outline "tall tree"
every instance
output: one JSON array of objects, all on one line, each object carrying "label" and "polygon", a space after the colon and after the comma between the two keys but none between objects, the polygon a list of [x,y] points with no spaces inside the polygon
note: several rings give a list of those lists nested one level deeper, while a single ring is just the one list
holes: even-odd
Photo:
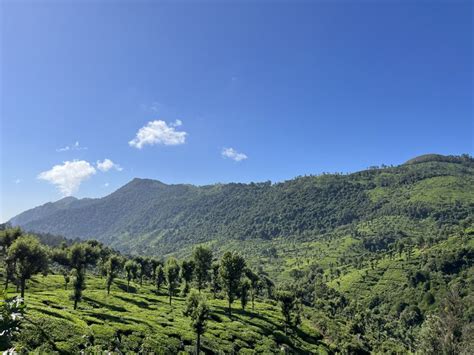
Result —
[{"label": "tall tree", "polygon": [[200,353],[201,339],[201,335],[204,334],[206,327],[206,323],[209,317],[209,308],[205,299],[199,294],[194,291],[190,293],[190,294],[187,300],[186,307],[184,314],[191,317],[193,330],[195,331],[197,337],[196,344],[196,354],[199,355]]},{"label": "tall tree", "polygon": [[11,245],[8,251],[8,258],[14,261],[15,267],[15,274],[20,283],[21,297],[24,298],[25,285],[27,280],[31,278],[35,274],[47,271],[48,265],[48,257],[47,252],[43,246],[39,243],[38,239],[32,236],[22,236],[15,240]]},{"label": "tall tree", "polygon": [[68,255],[67,249],[62,247],[58,248],[53,248],[50,252],[50,257],[53,262],[56,263],[61,266],[61,272],[63,276],[65,284],[65,288],[67,291],[67,286],[70,281],[70,273],[71,269],[70,262]]},{"label": "tall tree", "polygon": [[257,291],[259,287],[260,279],[257,274],[252,271],[251,269],[247,268],[245,272],[246,277],[249,279],[250,283],[250,288],[252,307],[252,311],[254,310],[254,306],[255,298]]},{"label": "tall tree", "polygon": [[242,282],[240,293],[240,297],[242,309],[245,310],[246,306],[248,303],[249,291],[251,286],[249,281],[246,280]]},{"label": "tall tree", "polygon": [[182,263],[181,270],[181,276],[184,281],[183,295],[187,295],[189,291],[190,287],[189,284],[192,280],[195,267],[194,261],[192,260],[188,261],[184,260]]},{"label": "tall tree", "polygon": [[141,287],[143,283],[143,278],[145,275],[147,271],[146,269],[147,265],[147,263],[146,259],[140,256],[138,256],[134,258],[134,260],[138,265],[138,271],[137,271],[139,279],[140,285]]},{"label": "tall tree", "polygon": [[7,228],[3,230],[0,230],[0,245],[5,256],[5,270],[6,274],[5,281],[5,289],[8,289],[9,281],[15,281],[15,277],[14,272],[15,269],[14,260],[8,258],[8,250],[12,243],[22,235],[22,230],[18,227],[13,228]]},{"label": "tall tree", "polygon": [[158,292],[160,292],[160,290],[165,281],[165,275],[163,267],[160,263],[156,268],[155,275],[155,283],[157,291]]},{"label": "tall tree", "polygon": [[245,261],[243,257],[236,253],[226,252],[223,256],[221,260],[220,271],[220,276],[223,284],[223,288],[226,293],[228,300],[228,310],[230,316],[231,314],[231,306],[236,296],[236,294],[240,286],[241,278],[244,271],[246,265]]},{"label": "tall tree", "polygon": [[279,291],[277,294],[277,299],[280,303],[281,311],[284,318],[285,334],[287,334],[287,327],[298,326],[301,321],[301,314],[300,316],[301,309],[298,301],[294,293],[289,291]]},{"label": "tall tree", "polygon": [[221,288],[220,285],[219,266],[219,264],[220,263],[216,262],[212,264],[211,271],[211,290],[215,299],[217,298],[217,294],[219,293]]},{"label": "tall tree", "polygon": [[106,263],[107,281],[106,279],[107,290],[107,294],[110,294],[110,289],[113,282],[116,277],[122,266],[121,258],[119,256],[115,255],[111,255]]},{"label": "tall tree", "polygon": [[126,275],[127,279],[127,292],[129,292],[129,288],[130,282],[134,277],[136,275],[137,269],[137,264],[132,260],[128,260],[125,264],[124,268],[125,268]]},{"label": "tall tree", "polygon": [[211,268],[213,255],[211,249],[201,246],[199,246],[194,249],[193,254],[193,258],[195,265],[195,275],[197,286],[200,293],[201,289],[205,287],[205,286],[209,280],[210,276],[209,271]]},{"label": "tall tree", "polygon": [[150,275],[152,282],[155,280],[156,280],[156,269],[158,265],[162,264],[163,263],[159,260],[154,258],[150,258],[148,262],[151,270],[151,275]]},{"label": "tall tree", "polygon": [[179,285],[180,268],[178,263],[176,259],[172,257],[167,260],[167,261],[165,265],[165,269],[164,271],[166,279],[168,285],[169,303],[171,306],[172,302],[172,297],[175,293]]},{"label": "tall tree", "polygon": [[95,267],[101,260],[102,255],[102,265],[105,264],[105,260],[107,259],[108,253],[107,249],[100,242],[93,240],[88,240],[83,244],[85,261],[84,266],[84,273],[88,265]]},{"label": "tall tree", "polygon": [[77,309],[78,302],[82,299],[82,293],[85,288],[85,281],[86,255],[86,249],[85,245],[80,243],[76,243],[70,247],[68,254],[71,266],[73,269],[73,288],[74,290],[73,295],[74,305],[74,309]]}]

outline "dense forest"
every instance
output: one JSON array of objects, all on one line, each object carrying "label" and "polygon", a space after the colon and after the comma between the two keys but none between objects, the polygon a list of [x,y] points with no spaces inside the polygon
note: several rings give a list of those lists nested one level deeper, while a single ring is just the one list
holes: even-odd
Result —
[{"label": "dense forest", "polygon": [[382,166],[351,174],[328,174],[300,177],[283,183],[235,184],[205,186],[169,185],[150,180],[136,179],[103,199],[65,199],[30,210],[10,220],[24,230],[6,225],[0,233],[2,251],[1,280],[4,284],[2,311],[2,349],[67,353],[127,352],[184,353],[332,353],[385,353],[472,354],[474,349],[474,160],[468,156],[451,157],[431,155],[415,158],[398,167]]}]

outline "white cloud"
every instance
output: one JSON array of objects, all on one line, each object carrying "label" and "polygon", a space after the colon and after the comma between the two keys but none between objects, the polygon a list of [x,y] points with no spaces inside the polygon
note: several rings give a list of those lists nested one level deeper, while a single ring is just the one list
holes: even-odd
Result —
[{"label": "white cloud", "polygon": [[128,142],[130,146],[140,149],[145,145],[163,144],[166,145],[177,145],[184,144],[186,139],[187,133],[183,131],[177,131],[175,128],[182,125],[182,121],[177,120],[173,123],[167,124],[165,121],[159,120],[149,122],[137,132],[136,137],[132,140]]},{"label": "white cloud", "polygon": [[75,160],[73,161],[66,161],[61,165],[56,165],[50,170],[42,172],[38,175],[38,179],[44,180],[56,185],[60,192],[65,196],[71,195],[77,191],[81,183],[96,173],[96,169],[88,162],[83,160]]},{"label": "white cloud", "polygon": [[182,125],[182,121],[178,119],[176,120],[175,121],[175,122],[170,124],[170,126],[174,127],[178,127]]},{"label": "white cloud", "polygon": [[85,150],[89,149],[86,147],[82,147],[78,141],[76,141],[73,145],[69,146],[70,145],[60,148],[56,149],[57,152],[62,152],[71,150],[72,152],[72,150],[76,151]]},{"label": "white cloud", "polygon": [[97,168],[101,171],[104,172],[106,172],[113,168],[118,171],[122,171],[123,169],[121,166],[113,162],[112,160],[108,159],[104,159],[102,162],[98,160],[96,163]]},{"label": "white cloud", "polygon": [[18,178],[14,180],[15,185],[16,184],[19,184],[21,181],[22,180]]},{"label": "white cloud", "polygon": [[229,158],[234,160],[235,161],[239,162],[248,158],[246,154],[237,152],[235,149],[231,148],[223,148],[221,155],[225,158]]},{"label": "white cloud", "polygon": [[104,187],[108,187],[109,185],[109,183],[107,181],[104,185]]}]

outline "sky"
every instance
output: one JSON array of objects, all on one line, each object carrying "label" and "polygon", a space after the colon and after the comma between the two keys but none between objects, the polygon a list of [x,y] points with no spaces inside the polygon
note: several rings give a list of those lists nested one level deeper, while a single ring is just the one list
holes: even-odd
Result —
[{"label": "sky", "polygon": [[0,222],[29,208],[70,195],[78,197],[100,197],[109,194],[135,177],[156,179],[166,183],[212,184],[220,182],[283,181],[297,176],[325,172],[351,172],[382,164],[400,164],[417,155],[428,153],[452,154],[473,153],[473,4],[469,1],[276,1],[93,1],[21,1],[3,0],[0,6],[1,50],[0,54],[1,176]]}]

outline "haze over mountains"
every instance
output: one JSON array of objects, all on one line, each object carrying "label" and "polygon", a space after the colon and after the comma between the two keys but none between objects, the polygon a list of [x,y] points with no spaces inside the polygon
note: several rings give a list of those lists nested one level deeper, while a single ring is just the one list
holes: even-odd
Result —
[{"label": "haze over mountains", "polygon": [[330,232],[339,227],[390,215],[401,215],[416,220],[430,218],[434,219],[459,218],[456,213],[466,214],[473,211],[474,201],[474,160],[468,156],[448,157],[437,155],[427,155],[413,159],[402,165],[395,167],[375,168],[347,175],[329,174],[302,177],[276,184],[268,182],[244,184],[237,183],[200,186],[178,184],[169,185],[153,180],[136,178],[108,196],[96,199],[79,199],[69,197],[28,210],[11,219],[11,223],[30,231],[60,235],[70,238],[94,238],[126,252],[152,254],[164,254],[188,248],[197,243],[212,241],[218,243],[226,240],[287,238],[292,237],[304,238]]}]

